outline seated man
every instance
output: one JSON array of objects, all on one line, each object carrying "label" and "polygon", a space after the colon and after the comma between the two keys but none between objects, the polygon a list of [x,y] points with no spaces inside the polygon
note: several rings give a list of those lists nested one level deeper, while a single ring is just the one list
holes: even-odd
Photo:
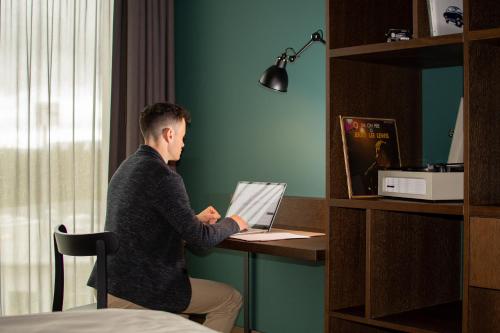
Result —
[{"label": "seated man", "polygon": [[[247,224],[241,217],[234,215],[230,218],[225,218],[215,223],[221,217],[213,207],[209,207],[196,216],[192,209],[181,176],[168,166],[168,161],[178,161],[184,146],[183,139],[191,116],[186,110],[174,104],[158,103],[145,108],[140,114],[140,126],[145,142],[139,149],[122,163],[111,179],[108,190],[105,230],[113,231],[119,238],[120,246],[116,254],[108,258],[108,306],[122,308],[145,308],[187,314],[192,313],[207,314],[204,325],[220,332],[230,332],[242,303],[242,297],[234,288],[218,282],[189,278],[184,256],[184,242],[197,248],[211,248],[229,236],[247,228]],[[88,283],[92,287],[96,288],[95,266]]]}]

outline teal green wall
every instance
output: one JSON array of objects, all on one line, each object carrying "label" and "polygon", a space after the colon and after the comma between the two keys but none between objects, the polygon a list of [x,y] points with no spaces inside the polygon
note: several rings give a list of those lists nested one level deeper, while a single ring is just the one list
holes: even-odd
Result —
[{"label": "teal green wall", "polygon": [[448,157],[449,150],[451,143],[451,138],[448,136],[449,130],[454,128],[461,97],[463,96],[463,68],[461,67],[452,67],[424,70],[422,74],[422,97],[423,119],[423,163],[429,163],[446,162]]},{"label": "teal green wall", "polygon": [[[298,49],[308,41],[312,32],[324,27],[325,7],[324,0],[280,0],[266,1],[220,0],[216,1],[196,0],[179,0],[175,2],[176,60],[176,93],[178,103],[187,107],[192,113],[193,121],[186,137],[186,146],[179,167],[195,210],[200,210],[211,204],[223,213],[238,180],[276,181],[288,183],[286,195],[325,197],[325,47],[321,44],[312,45],[295,63],[288,65],[289,85],[287,94],[273,92],[260,86],[258,80],[263,71],[270,66],[286,47]],[[254,328],[266,332],[323,332],[324,266],[258,254],[253,263],[254,297]],[[226,282],[242,290],[242,254],[235,251],[215,250],[206,255],[189,255],[190,275]]]},{"label": "teal green wall", "polygon": [[[175,4],[176,36],[176,85],[177,101],[191,111],[193,119],[186,138],[186,146],[179,168],[184,178],[194,208],[198,211],[212,204],[223,213],[238,179],[288,182],[287,195],[324,197],[325,193],[325,49],[322,45],[312,45],[296,63],[288,65],[289,91],[285,94],[272,92],[259,86],[257,82],[261,74],[287,46],[297,50],[308,40],[310,33],[319,28],[324,29],[325,0],[279,0],[269,1],[217,0],[177,0]],[[324,266],[258,254],[252,265],[254,328],[266,332],[323,332]],[[424,162],[446,161],[450,142],[447,131],[453,127],[462,90],[462,67],[423,70],[423,121],[424,133],[423,152]],[[242,254],[236,251],[215,249],[206,254],[188,255],[191,276],[216,280],[228,283],[241,290],[243,285]],[[242,325],[241,315],[237,323]]]},{"label": "teal green wall", "polygon": [[[463,95],[463,67],[459,66],[425,70],[422,73],[422,102],[423,124],[423,164],[432,163],[446,162],[448,157],[451,141],[449,134],[450,129],[454,129],[457,114],[460,102],[460,99]],[[463,257],[463,242],[461,245],[461,252]],[[461,268],[461,272],[460,281],[463,277],[463,272]],[[463,292],[461,289],[461,296]]]}]

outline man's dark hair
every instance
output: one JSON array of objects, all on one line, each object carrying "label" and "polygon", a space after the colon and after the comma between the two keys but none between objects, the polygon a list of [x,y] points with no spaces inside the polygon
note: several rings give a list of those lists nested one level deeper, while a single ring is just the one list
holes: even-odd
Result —
[{"label": "man's dark hair", "polygon": [[191,122],[191,117],[188,111],[184,108],[178,105],[171,103],[165,102],[163,103],[157,103],[146,106],[140,114],[140,128],[144,138],[151,135],[156,138],[160,135],[163,128],[167,127],[179,122],[184,119],[187,125]]}]

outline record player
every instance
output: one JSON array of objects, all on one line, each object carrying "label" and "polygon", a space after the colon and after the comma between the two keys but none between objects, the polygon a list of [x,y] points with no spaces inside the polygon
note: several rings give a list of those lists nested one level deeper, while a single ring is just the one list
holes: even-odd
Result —
[{"label": "record player", "polygon": [[405,168],[397,170],[378,170],[378,194],[384,196],[435,201],[444,200],[448,201],[463,200],[464,188],[463,190],[464,180],[463,163],[440,163],[436,164],[429,164],[425,167],[417,168]]},{"label": "record player", "polygon": [[460,102],[458,114],[457,115],[449,153],[447,163],[428,164],[426,167],[416,168],[405,168],[397,170],[378,170],[378,195],[403,198],[437,201],[442,200],[452,201],[464,199],[464,175],[463,152],[463,97]]}]

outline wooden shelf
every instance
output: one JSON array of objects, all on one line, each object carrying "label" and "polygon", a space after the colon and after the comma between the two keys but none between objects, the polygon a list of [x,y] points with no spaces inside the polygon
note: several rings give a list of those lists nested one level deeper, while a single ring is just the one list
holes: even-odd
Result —
[{"label": "wooden shelf", "polygon": [[396,330],[406,332],[438,332],[442,333],[451,332],[461,332],[461,313],[462,303],[458,301],[450,303],[425,308],[373,319],[364,317],[364,307],[362,306],[337,310],[331,313],[333,317],[341,319],[348,320],[368,325]]},{"label": "wooden shelf", "polygon": [[330,57],[334,59],[343,59],[366,62],[381,63],[409,67],[430,68],[434,67],[457,66],[463,64],[463,34],[448,35],[435,37],[418,38],[406,41],[372,44],[340,48],[330,50]]},{"label": "wooden shelf", "polygon": [[479,217],[485,217],[500,218],[500,205],[471,205],[470,208],[470,216]]},{"label": "wooden shelf", "polygon": [[413,328],[418,328],[423,331],[436,332],[461,332],[461,318],[462,302],[458,301],[451,303],[445,304],[402,313],[379,318],[376,320],[388,323]]},{"label": "wooden shelf", "polygon": [[335,317],[340,318],[350,317],[357,318],[365,318],[365,308],[364,304],[359,306],[345,308],[333,311],[332,315]]},{"label": "wooden shelf", "polygon": [[477,40],[483,40],[500,39],[500,28],[497,28],[493,29],[487,29],[470,31],[467,36],[468,40],[474,41]]},{"label": "wooden shelf", "polygon": [[447,215],[454,215],[459,216],[463,215],[463,203],[445,203],[401,200],[381,198],[374,199],[332,199],[330,205],[334,207],[349,208],[382,210],[418,213],[440,214]]}]

